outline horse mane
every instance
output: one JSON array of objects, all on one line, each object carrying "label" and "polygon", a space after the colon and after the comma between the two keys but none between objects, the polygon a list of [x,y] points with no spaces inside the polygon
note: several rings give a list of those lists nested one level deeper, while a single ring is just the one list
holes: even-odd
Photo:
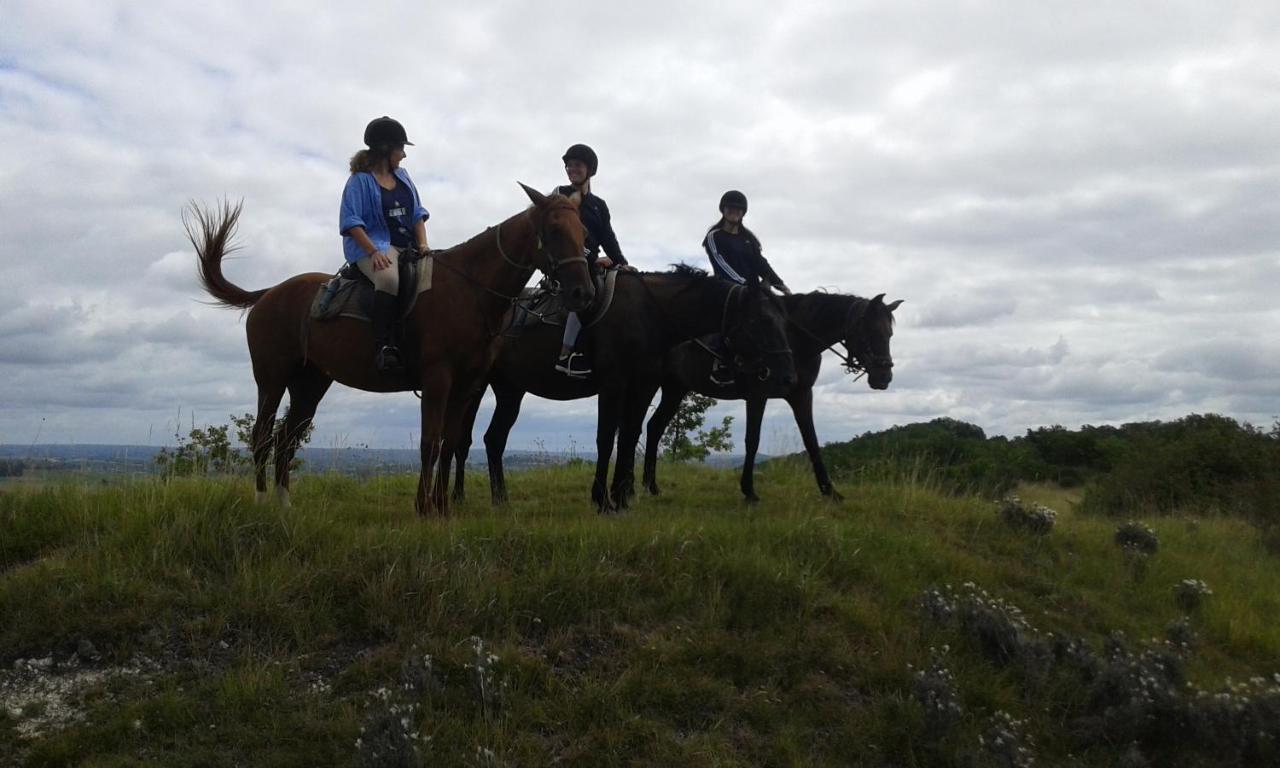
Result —
[{"label": "horse mane", "polygon": [[[528,215],[535,206],[529,205],[524,209],[512,215],[498,224],[490,226],[466,240],[453,246],[443,249],[443,252],[448,253],[472,247],[484,239],[494,237],[494,229],[506,225],[520,217]],[[558,193],[547,195],[548,201],[553,201],[557,198],[568,200],[568,196]]]}]

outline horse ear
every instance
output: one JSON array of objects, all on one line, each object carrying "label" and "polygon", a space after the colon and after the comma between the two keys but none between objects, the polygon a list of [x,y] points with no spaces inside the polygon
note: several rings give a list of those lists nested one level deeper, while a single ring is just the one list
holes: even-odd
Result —
[{"label": "horse ear", "polygon": [[885,295],[886,294],[882,293],[877,295],[871,300],[870,305],[874,305],[879,304],[883,305],[883,300]]},{"label": "horse ear", "polygon": [[891,313],[897,309],[903,302],[903,300],[897,300],[885,306]]},{"label": "horse ear", "polygon": [[548,199],[546,195],[526,185],[522,182],[517,182],[524,190],[530,199],[535,205],[540,207],[545,205]]},{"label": "horse ear", "polygon": [[576,190],[569,196],[569,200],[573,202],[575,206],[579,206],[580,208],[582,196],[580,191]]}]

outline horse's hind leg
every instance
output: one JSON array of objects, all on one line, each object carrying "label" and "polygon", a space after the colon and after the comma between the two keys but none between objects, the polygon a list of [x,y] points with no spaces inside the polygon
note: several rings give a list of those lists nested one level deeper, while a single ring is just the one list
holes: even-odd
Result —
[{"label": "horse's hind leg", "polygon": [[257,411],[251,438],[252,443],[251,447],[255,473],[256,502],[261,503],[265,502],[267,495],[266,470],[268,458],[271,451],[276,412],[285,392],[285,386],[281,384],[259,384]]},{"label": "horse's hind leg", "polygon": [[673,385],[663,386],[661,399],[646,427],[646,445],[643,483],[651,495],[657,495],[661,492],[656,481],[656,466],[660,443],[664,433],[677,412],[686,393],[682,387]]},{"label": "horse's hind leg", "polygon": [[290,400],[284,427],[277,434],[275,465],[277,496],[283,506],[289,506],[290,467],[303,436],[311,423],[319,403],[332,383],[332,379],[313,367],[305,367],[296,373],[288,385]]}]

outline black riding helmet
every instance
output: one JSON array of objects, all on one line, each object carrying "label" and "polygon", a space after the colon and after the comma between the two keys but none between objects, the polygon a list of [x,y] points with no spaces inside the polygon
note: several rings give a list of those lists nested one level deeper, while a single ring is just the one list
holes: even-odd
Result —
[{"label": "black riding helmet", "polygon": [[364,143],[371,148],[382,146],[402,144],[404,145],[413,146],[412,142],[408,141],[404,127],[396,120],[384,115],[371,121],[367,126],[364,133]]},{"label": "black riding helmet", "polygon": [[588,178],[596,174],[598,166],[598,159],[596,153],[588,146],[584,144],[574,144],[568,148],[562,158],[562,162],[567,162],[572,159],[581,161],[587,166],[588,172]]},{"label": "black riding helmet", "polygon": [[719,209],[722,214],[727,207],[731,206],[740,209],[745,213],[748,207],[747,198],[743,193],[737,190],[730,190],[723,194],[719,204]]}]

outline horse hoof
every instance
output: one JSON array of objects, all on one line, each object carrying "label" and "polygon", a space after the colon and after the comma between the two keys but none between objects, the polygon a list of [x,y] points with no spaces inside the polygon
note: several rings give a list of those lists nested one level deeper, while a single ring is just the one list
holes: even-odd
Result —
[{"label": "horse hoof", "polygon": [[828,488],[824,495],[829,501],[838,503],[844,501],[844,496],[833,488]]},{"label": "horse hoof", "polygon": [[761,499],[753,493],[745,494],[745,502],[749,505],[754,505],[760,503]]},{"label": "horse hoof", "polygon": [[647,484],[646,488],[651,496],[659,496],[661,492],[658,486],[654,483],[655,484]]}]

